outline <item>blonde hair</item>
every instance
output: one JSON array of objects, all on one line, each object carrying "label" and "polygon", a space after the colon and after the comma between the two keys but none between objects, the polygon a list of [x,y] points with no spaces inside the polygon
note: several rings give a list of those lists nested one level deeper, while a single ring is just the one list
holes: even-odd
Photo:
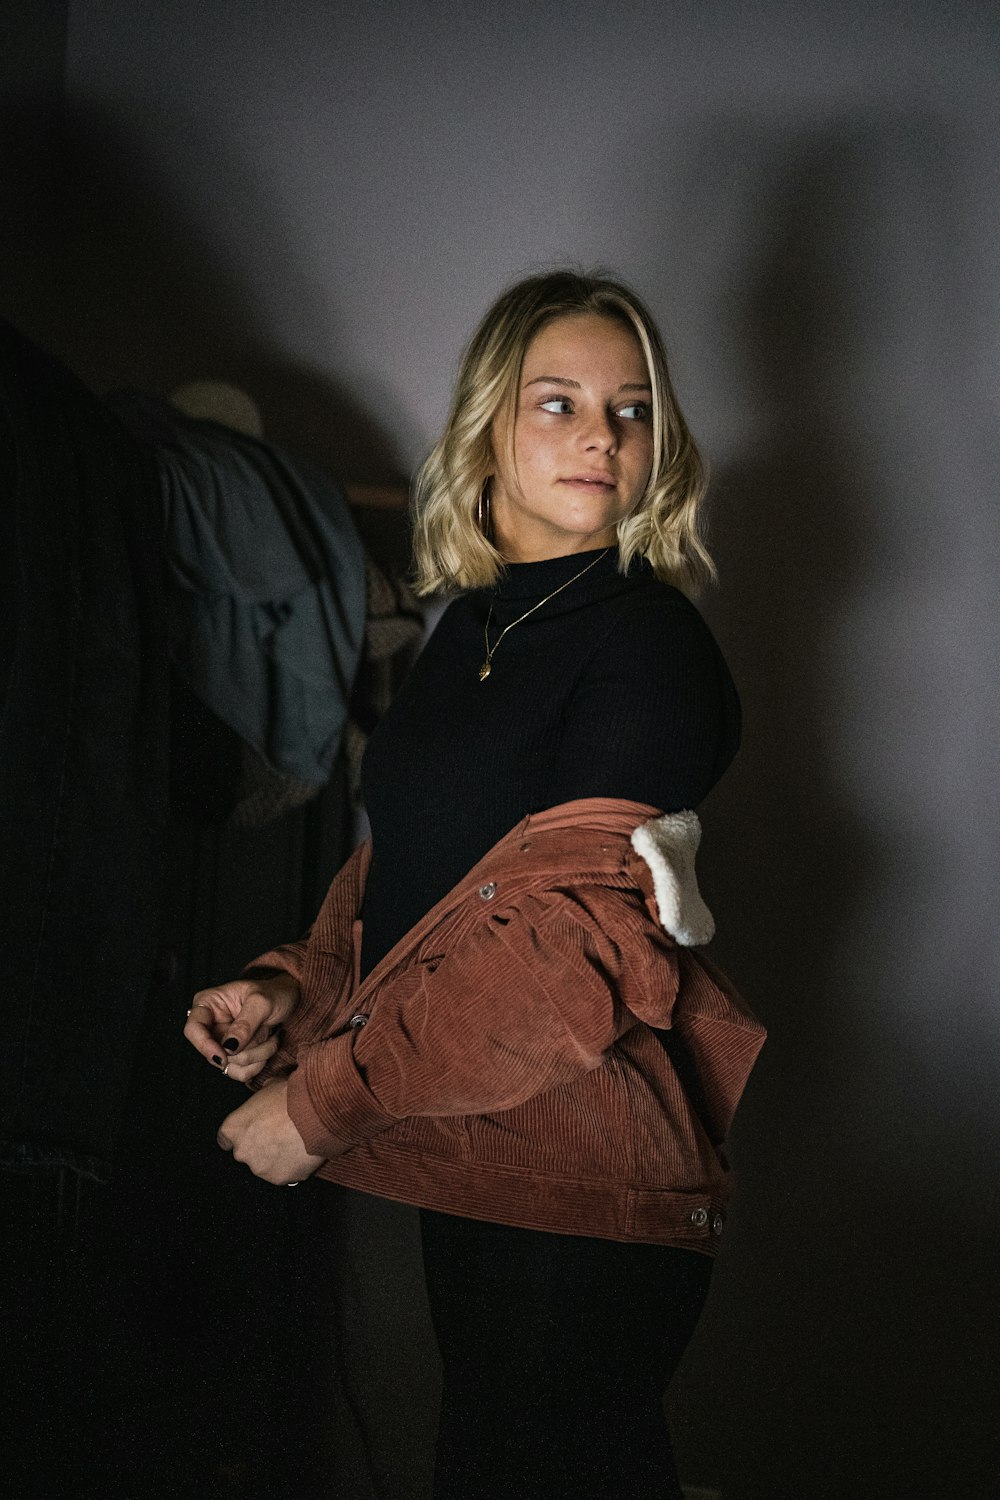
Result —
[{"label": "blonde hair", "polygon": [[705,469],[670,383],[664,346],[650,313],[633,291],[615,280],[563,270],[527,278],[510,287],[489,309],[464,353],[444,433],[416,476],[413,494],[415,585],[418,594],[492,586],[506,563],[480,527],[484,490],[496,464],[491,431],[499,420],[511,449],[521,370],[528,345],[545,324],[565,315],[591,313],[616,318],[634,331],[645,358],[652,389],[653,457],[649,481],[638,506],[618,523],[619,566],[624,573],[636,554],[647,557],[657,577],[692,592],[715,575],[715,568],[698,531],[698,512],[707,484]]}]

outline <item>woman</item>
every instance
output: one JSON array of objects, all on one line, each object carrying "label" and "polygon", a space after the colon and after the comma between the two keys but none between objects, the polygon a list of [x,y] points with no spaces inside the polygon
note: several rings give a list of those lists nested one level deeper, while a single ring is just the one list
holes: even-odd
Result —
[{"label": "woman", "polygon": [[721,775],[737,748],[740,711],[717,645],[683,592],[712,573],[695,525],[704,482],[699,458],[671,388],[660,338],[640,300],[619,283],[562,272],[521,281],[491,308],[465,355],[447,428],[416,482],[415,554],[421,590],[460,589],[368,746],[362,779],[373,835],[338,874],[308,938],[266,954],[239,980],[197,995],[185,1032],[199,1051],[238,1080],[268,1083],[224,1121],[218,1142],[267,1181],[291,1185],[309,1174],[419,1206],[428,1290],[445,1373],[435,1476],[435,1500],[678,1496],[661,1395],[697,1321],[723,1226],[729,1176],[720,1146],[764,1033],[721,976],[688,951],[713,931],[692,876],[699,831],[693,809]]}]

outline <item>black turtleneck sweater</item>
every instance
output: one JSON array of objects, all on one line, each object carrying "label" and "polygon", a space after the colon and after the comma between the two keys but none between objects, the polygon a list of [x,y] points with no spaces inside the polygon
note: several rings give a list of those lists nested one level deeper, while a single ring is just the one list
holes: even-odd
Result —
[{"label": "black turtleneck sweater", "polygon": [[[723,773],[738,747],[740,715],[736,691],[717,645],[696,609],[680,591],[657,581],[645,560],[636,560],[626,577],[617,571],[617,549],[510,566],[495,589],[468,592],[449,606],[369,742],[362,767],[363,793],[372,828],[373,854],[363,912],[362,974],[369,970],[523,815],[578,798],[601,796],[635,800],[670,812],[697,806]],[[508,632],[496,648],[489,677],[480,682],[487,614],[492,601],[491,647],[505,627],[596,558],[595,565]]]}]

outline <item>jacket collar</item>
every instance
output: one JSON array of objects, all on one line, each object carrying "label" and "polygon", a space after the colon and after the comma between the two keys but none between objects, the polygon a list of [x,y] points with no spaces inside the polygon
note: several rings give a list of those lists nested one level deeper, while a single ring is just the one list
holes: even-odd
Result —
[{"label": "jacket collar", "polygon": [[[709,942],[714,934],[714,922],[697,885],[695,862],[701,838],[701,824],[693,810],[661,815],[655,807],[622,799],[594,798],[570,801],[528,817],[490,853],[498,853],[509,839],[562,830],[628,839],[632,850],[646,868],[638,871],[642,888],[653,897],[655,913],[664,929],[681,946],[697,946]],[[581,846],[581,855],[593,857],[593,849]],[[630,860],[630,867],[636,871],[636,860]]]}]

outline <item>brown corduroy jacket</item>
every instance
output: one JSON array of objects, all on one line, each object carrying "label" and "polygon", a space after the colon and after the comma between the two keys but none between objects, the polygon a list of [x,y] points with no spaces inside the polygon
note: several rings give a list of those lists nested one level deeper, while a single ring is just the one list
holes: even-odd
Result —
[{"label": "brown corduroy jacket", "polygon": [[712,922],[693,881],[700,826],[693,812],[661,816],[650,806],[614,799],[586,799],[523,818],[359,983],[360,912],[371,851],[363,844],[337,874],[308,937],[260,956],[253,965],[285,969],[299,981],[303,997],[261,1082],[289,1074],[288,1110],[310,1153],[330,1156],[318,1175],[354,1188],[440,1211],[543,1230],[675,1245],[715,1254],[723,1228],[731,1178],[721,1147],[765,1031],[719,971],[688,948],[712,937]]}]

